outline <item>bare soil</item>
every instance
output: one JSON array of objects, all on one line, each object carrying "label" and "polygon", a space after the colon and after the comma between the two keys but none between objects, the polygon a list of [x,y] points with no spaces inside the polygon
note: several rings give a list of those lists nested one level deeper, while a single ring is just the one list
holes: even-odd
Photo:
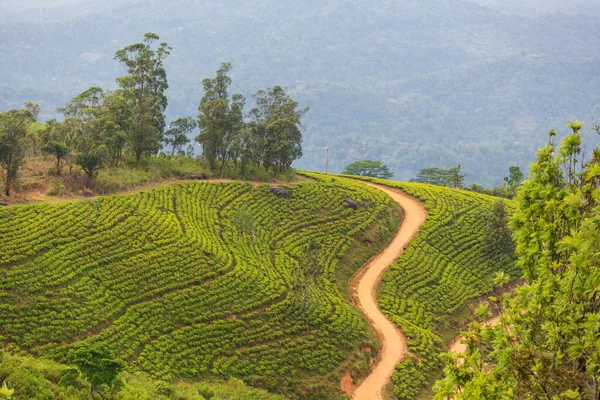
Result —
[{"label": "bare soil", "polygon": [[395,367],[405,356],[407,349],[405,336],[378,308],[376,297],[376,289],[381,278],[386,269],[393,264],[402,253],[404,248],[425,221],[427,213],[422,204],[417,200],[399,191],[384,186],[366,183],[387,193],[399,204],[404,211],[404,218],[395,236],[385,249],[368,261],[356,275],[358,282],[351,282],[351,289],[353,298],[366,316],[379,336],[381,345],[380,352],[370,373],[351,394],[353,400],[382,400],[382,390],[389,381]]}]

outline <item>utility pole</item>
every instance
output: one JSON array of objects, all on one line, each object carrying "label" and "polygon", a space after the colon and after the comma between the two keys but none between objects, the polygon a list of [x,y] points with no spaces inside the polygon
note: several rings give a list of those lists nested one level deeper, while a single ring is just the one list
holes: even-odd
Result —
[{"label": "utility pole", "polygon": [[326,147],[326,173],[328,173],[328,163],[329,153],[329,149],[330,148]]}]

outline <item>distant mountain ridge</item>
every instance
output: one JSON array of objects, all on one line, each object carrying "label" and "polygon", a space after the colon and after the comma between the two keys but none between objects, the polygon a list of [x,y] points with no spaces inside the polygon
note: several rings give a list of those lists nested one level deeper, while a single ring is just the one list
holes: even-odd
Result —
[{"label": "distant mountain ridge", "polygon": [[[490,185],[500,183],[510,165],[527,166],[536,147],[543,143],[549,128],[563,128],[569,119],[582,119],[589,128],[600,121],[600,78],[596,72],[600,61],[600,31],[595,14],[573,15],[562,13],[570,7],[548,2],[549,13],[527,13],[514,2],[500,11],[496,0],[377,1],[339,0],[294,2],[289,0],[199,2],[190,0],[114,1],[83,0],[72,5],[66,0],[44,3],[43,9],[34,3],[23,5],[11,0],[0,5],[0,50],[9,56],[0,59],[0,110],[18,106],[26,100],[42,102],[45,117],[59,116],[53,110],[89,86],[115,87],[114,79],[124,72],[112,58],[116,49],[139,40],[144,31],[156,32],[175,49],[166,63],[170,86],[168,115],[173,116],[196,115],[201,93],[201,78],[212,76],[221,61],[232,60],[234,87],[248,96],[258,89],[278,84],[288,87],[293,97],[312,109],[306,117],[305,154],[296,166],[315,170],[324,169],[325,146],[330,148],[330,170],[340,172],[346,164],[361,158],[381,159],[389,165],[399,179],[409,179],[420,167],[462,165],[468,180]],[[581,0],[582,11],[592,2]]]}]

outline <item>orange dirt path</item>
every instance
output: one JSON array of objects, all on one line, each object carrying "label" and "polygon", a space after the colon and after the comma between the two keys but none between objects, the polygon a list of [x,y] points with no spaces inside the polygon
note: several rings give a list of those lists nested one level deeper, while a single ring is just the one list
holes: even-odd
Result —
[{"label": "orange dirt path", "polygon": [[402,359],[406,351],[406,339],[402,332],[379,310],[376,298],[376,289],[383,273],[402,254],[404,246],[410,241],[425,221],[427,212],[419,201],[399,191],[384,186],[366,183],[385,192],[404,209],[404,217],[400,227],[395,236],[385,249],[363,266],[364,274],[360,277],[353,295],[359,306],[379,335],[381,346],[379,360],[369,374],[360,384],[353,393],[352,400],[382,400],[382,390],[389,381],[395,367]]}]

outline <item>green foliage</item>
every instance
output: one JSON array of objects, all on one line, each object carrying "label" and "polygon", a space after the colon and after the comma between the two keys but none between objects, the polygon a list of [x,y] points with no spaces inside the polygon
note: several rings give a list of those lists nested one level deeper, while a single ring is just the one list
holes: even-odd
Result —
[{"label": "green foliage", "polygon": [[67,357],[70,363],[78,367],[81,371],[84,377],[91,385],[91,393],[93,399],[95,389],[104,386],[111,387],[117,376],[123,369],[125,364],[122,360],[115,358],[113,351],[101,344],[84,344],[70,351]]},{"label": "green foliage", "polygon": [[485,217],[485,226],[482,239],[484,245],[489,253],[494,254],[494,257],[501,257],[502,254],[514,254],[514,243],[511,236],[511,231],[508,225],[509,217],[504,200],[499,200],[494,203],[492,208]]},{"label": "green foliage", "polygon": [[466,175],[460,173],[461,165],[447,169],[433,168],[424,168],[420,170],[416,178],[411,179],[411,182],[424,183],[442,186],[448,186],[456,188],[461,188],[464,186],[464,182]]},{"label": "green foliage", "polygon": [[231,222],[233,227],[236,231],[238,236],[238,244],[240,244],[243,235],[251,235],[254,241],[256,238],[256,234],[255,221],[254,216],[250,213],[243,211],[237,211],[232,215]]},{"label": "green foliage", "polygon": [[[439,356],[445,345],[438,335],[437,327],[447,321],[452,321],[452,314],[460,310],[468,300],[491,292],[495,287],[497,272],[504,271],[514,278],[521,276],[514,255],[508,246],[499,249],[485,244],[489,232],[488,215],[497,213],[496,208],[500,209],[497,198],[470,192],[417,183],[408,183],[368,178],[364,179],[399,189],[421,200],[428,212],[427,219],[396,263],[384,273],[378,292],[379,305],[382,310],[407,336],[409,355],[397,368],[392,378],[395,395],[400,399],[414,399],[432,385],[432,377],[439,373],[442,367]],[[512,211],[512,203],[502,199],[503,206]],[[500,224],[503,218],[501,213],[496,222]]]},{"label": "green foliage", "polygon": [[506,185],[497,186],[490,189],[478,184],[474,184],[464,189],[474,192],[502,198],[512,199],[514,196],[508,189]]},{"label": "green foliage", "polygon": [[344,169],[343,174],[354,175],[367,176],[371,177],[387,179],[392,178],[394,174],[389,171],[389,168],[380,161],[364,160],[356,161],[349,165]]},{"label": "green foliage", "polygon": [[63,143],[52,141],[50,141],[41,147],[41,151],[53,155],[56,159],[56,167],[57,175],[61,175],[62,160],[69,155],[69,148]]},{"label": "green foliage", "polygon": [[[89,385],[80,377],[77,369],[66,365],[57,363],[48,359],[6,354],[0,362],[0,379],[5,379],[6,390],[0,386],[0,399],[4,400],[3,394],[12,393],[11,400],[42,400],[49,399],[72,400],[90,400]],[[122,372],[118,378],[121,382],[119,391],[112,391],[106,397],[115,400],[170,400],[174,399],[183,400],[203,400],[201,393],[213,393],[212,400],[283,400],[283,397],[271,394],[263,390],[251,388],[239,380],[232,378],[225,381],[215,380],[198,382],[180,381],[173,383],[153,379],[146,374],[138,372],[134,373]]]},{"label": "green foliage", "polygon": [[[514,14],[506,1],[500,0],[376,2],[347,3],[341,0],[318,2],[240,0],[233,7],[227,2],[186,2],[184,7],[174,7],[171,0],[126,3],[86,0],[85,6],[63,0],[58,8],[40,13],[41,0],[3,2],[1,35],[6,57],[0,58],[0,71],[5,72],[0,87],[0,109],[14,108],[26,99],[40,99],[45,117],[78,91],[83,82],[106,82],[114,74],[114,64],[110,61],[116,45],[110,40],[127,41],[154,26],[175,51],[164,63],[169,75],[169,118],[189,115],[197,107],[200,97],[196,88],[203,77],[212,76],[220,60],[235,59],[234,87],[249,99],[253,91],[270,83],[288,87],[291,97],[313,109],[304,122],[304,156],[295,164],[299,168],[313,169],[322,165],[323,153],[310,150],[328,146],[340,152],[330,159],[330,170],[340,171],[362,154],[384,161],[399,180],[409,180],[419,169],[437,162],[445,166],[460,164],[470,180],[488,187],[500,185],[510,165],[528,166],[536,149],[544,144],[550,118],[558,121],[578,114],[590,126],[597,123],[598,88],[600,84],[597,66],[600,61],[597,0],[539,0],[510,2],[536,11]],[[492,2],[501,5],[497,8],[485,7]],[[157,25],[157,15],[166,23]],[[556,107],[556,99],[561,99],[562,107]]]},{"label": "green foliage", "polygon": [[297,110],[298,104],[288,96],[283,88],[276,86],[272,89],[258,91],[254,96],[257,104],[250,112],[251,121],[244,123],[243,114],[245,99],[241,94],[235,94],[229,98],[228,90],[232,82],[228,75],[231,69],[231,63],[223,63],[219,69],[215,78],[203,80],[203,84],[205,93],[198,108],[200,133],[196,139],[203,147],[203,157],[207,160],[211,171],[215,170],[219,160],[221,169],[221,178],[225,173],[225,168],[229,160],[236,165],[240,163],[241,174],[245,174],[249,164],[254,164],[258,168],[263,167],[265,171],[272,169],[274,173],[282,173],[290,169],[293,162],[302,156],[301,118],[308,112],[308,108]]},{"label": "green foliage", "polygon": [[12,396],[14,393],[14,389],[12,389],[8,388],[6,382],[3,382],[2,387],[0,387],[0,399],[4,399],[8,400],[12,398]]},{"label": "green foliage", "polygon": [[521,187],[525,178],[525,177],[518,166],[511,166],[509,169],[509,176],[504,178],[503,184],[489,189],[477,184],[473,184],[465,189],[475,192],[503,198],[513,199],[517,193],[517,189]]},{"label": "green foliage", "polygon": [[27,126],[31,124],[33,116],[29,110],[22,109],[20,110],[11,110],[7,112],[0,113],[0,163],[3,167],[5,178],[4,192],[6,196],[10,196],[10,191],[12,187],[17,179],[19,170],[22,166],[26,148],[26,144]]},{"label": "green foliage", "polygon": [[301,119],[308,112],[309,108],[298,109],[299,103],[295,101],[287,94],[285,89],[279,86],[264,90],[260,90],[255,93],[256,107],[249,112],[252,119],[250,125],[253,138],[250,146],[253,150],[253,159],[258,164],[262,163],[267,171],[270,167],[275,170],[281,172],[290,168],[293,161],[299,159],[302,155],[302,146]]},{"label": "green foliage", "polygon": [[42,140],[42,136],[46,134],[48,127],[46,124],[38,122],[33,122],[28,125],[27,131],[27,136],[31,143],[31,148],[35,156],[37,156],[39,151]]},{"label": "green foliage", "polygon": [[178,155],[184,145],[190,142],[188,136],[197,126],[197,122],[189,116],[185,118],[178,118],[172,121],[165,133],[163,141],[172,147],[171,155],[174,156],[177,150]]},{"label": "green foliage", "polygon": [[437,398],[471,399],[482,393],[486,398],[553,399],[597,399],[600,394],[598,383],[600,376],[600,350],[598,340],[599,329],[598,324],[600,276],[598,272],[600,263],[600,159],[598,149],[594,149],[591,160],[583,160],[581,156],[581,122],[569,123],[572,133],[557,148],[552,131],[548,145],[538,151],[536,163],[531,165],[530,178],[519,192],[517,199],[517,210],[512,220],[519,259],[526,281],[512,296],[503,300],[500,322],[496,327],[484,327],[475,323],[467,334],[468,349],[465,355],[450,358],[443,379],[437,383]]},{"label": "green foliage", "polygon": [[142,42],[126,46],[115,53],[114,59],[120,62],[128,74],[117,79],[125,100],[130,104],[132,117],[128,124],[128,142],[136,158],[138,164],[143,154],[156,152],[160,147],[160,141],[165,129],[165,118],[164,113],[168,103],[165,93],[168,87],[166,70],[163,65],[164,60],[169,56],[172,49],[165,42],[160,42],[157,48],[153,50],[153,44],[160,39],[158,35],[151,33],[146,33]]},{"label": "green foliage", "polygon": [[320,245],[312,242],[299,249],[300,253],[298,260],[292,267],[291,275],[292,279],[291,291],[292,297],[297,306],[301,311],[303,315],[308,309],[317,299],[323,276],[324,270],[320,260]]},{"label": "green foliage", "polygon": [[513,195],[516,195],[516,188],[522,185],[523,181],[524,181],[525,177],[521,170],[518,166],[511,166],[509,169],[509,176],[505,178],[505,182],[508,184],[509,190]]},{"label": "green foliage", "polygon": [[100,169],[104,167],[106,161],[108,156],[108,150],[106,146],[102,145],[98,147],[91,148],[85,152],[81,153],[77,155],[75,163],[80,166],[87,175],[88,183],[91,184],[93,179],[97,174]]},{"label": "green foliage", "polygon": [[[35,156],[41,143],[44,152],[56,157],[56,175],[61,176],[62,161],[67,160],[70,174],[73,160],[86,172],[88,188],[93,188],[98,171],[107,165],[117,169],[127,155],[135,156],[135,168],[147,163],[142,160],[143,155],[156,156],[162,143],[171,147],[171,156],[194,158],[193,145],[186,153],[181,148],[190,142],[188,136],[199,126],[200,132],[196,139],[202,146],[202,156],[212,174],[220,166],[220,177],[251,177],[264,180],[283,174],[293,174],[291,163],[302,155],[301,145],[300,119],[309,109],[296,110],[298,103],[293,101],[280,86],[256,93],[257,107],[251,111],[252,121],[245,123],[244,118],[245,99],[240,93],[229,97],[228,90],[231,84],[230,63],[223,63],[215,78],[203,80],[204,92],[199,108],[199,122],[189,117],[174,119],[165,133],[164,112],[168,101],[164,93],[168,86],[163,62],[172,49],[162,42],[155,50],[152,45],[159,38],[154,34],[146,34],[144,42],[131,45],[117,51],[115,58],[128,70],[128,75],[117,79],[120,87],[117,91],[105,91],[99,87],[93,86],[77,95],[59,110],[67,117],[62,123],[49,119],[43,129],[29,129],[27,133]],[[35,120],[38,110],[30,103],[30,109],[23,110],[29,127],[39,124]],[[20,156],[11,158],[14,169],[23,157],[24,148],[21,144]],[[6,191],[11,186],[16,177],[7,173]],[[95,187],[102,192],[107,188]]]},{"label": "green foliage", "polygon": [[[366,258],[377,250],[357,238],[391,214],[394,204],[385,193],[350,180],[340,179],[291,185],[291,196],[284,198],[273,195],[266,184],[255,188],[249,183],[185,183],[134,195],[52,206],[43,204],[10,207],[0,212],[0,301],[0,328],[3,346],[67,361],[69,352],[83,345],[104,345],[127,363],[129,371],[142,371],[169,384],[179,379],[225,378],[237,377],[252,385],[300,397],[304,381],[331,375],[348,354],[369,340],[366,322],[347,299],[347,287],[337,284],[338,270],[348,268],[339,261],[352,249],[364,249]],[[320,280],[310,290],[308,305],[302,309],[292,293],[297,281],[297,266],[318,265]],[[353,211],[344,204],[345,197],[365,205]],[[306,254],[303,250],[312,242],[321,247],[318,252]],[[332,398],[339,393],[339,385],[330,385],[325,392]],[[253,229],[247,231],[246,224],[251,218]]]},{"label": "green foliage", "polygon": [[203,79],[204,94],[198,108],[200,133],[196,139],[203,146],[203,155],[208,161],[211,171],[215,169],[217,160],[221,161],[221,177],[223,177],[225,165],[229,158],[238,159],[232,150],[232,143],[236,142],[244,126],[243,115],[243,108],[246,100],[241,94],[235,94],[229,99],[228,89],[232,82],[228,74],[231,69],[231,63],[223,63],[217,72],[217,76],[212,79]]}]

